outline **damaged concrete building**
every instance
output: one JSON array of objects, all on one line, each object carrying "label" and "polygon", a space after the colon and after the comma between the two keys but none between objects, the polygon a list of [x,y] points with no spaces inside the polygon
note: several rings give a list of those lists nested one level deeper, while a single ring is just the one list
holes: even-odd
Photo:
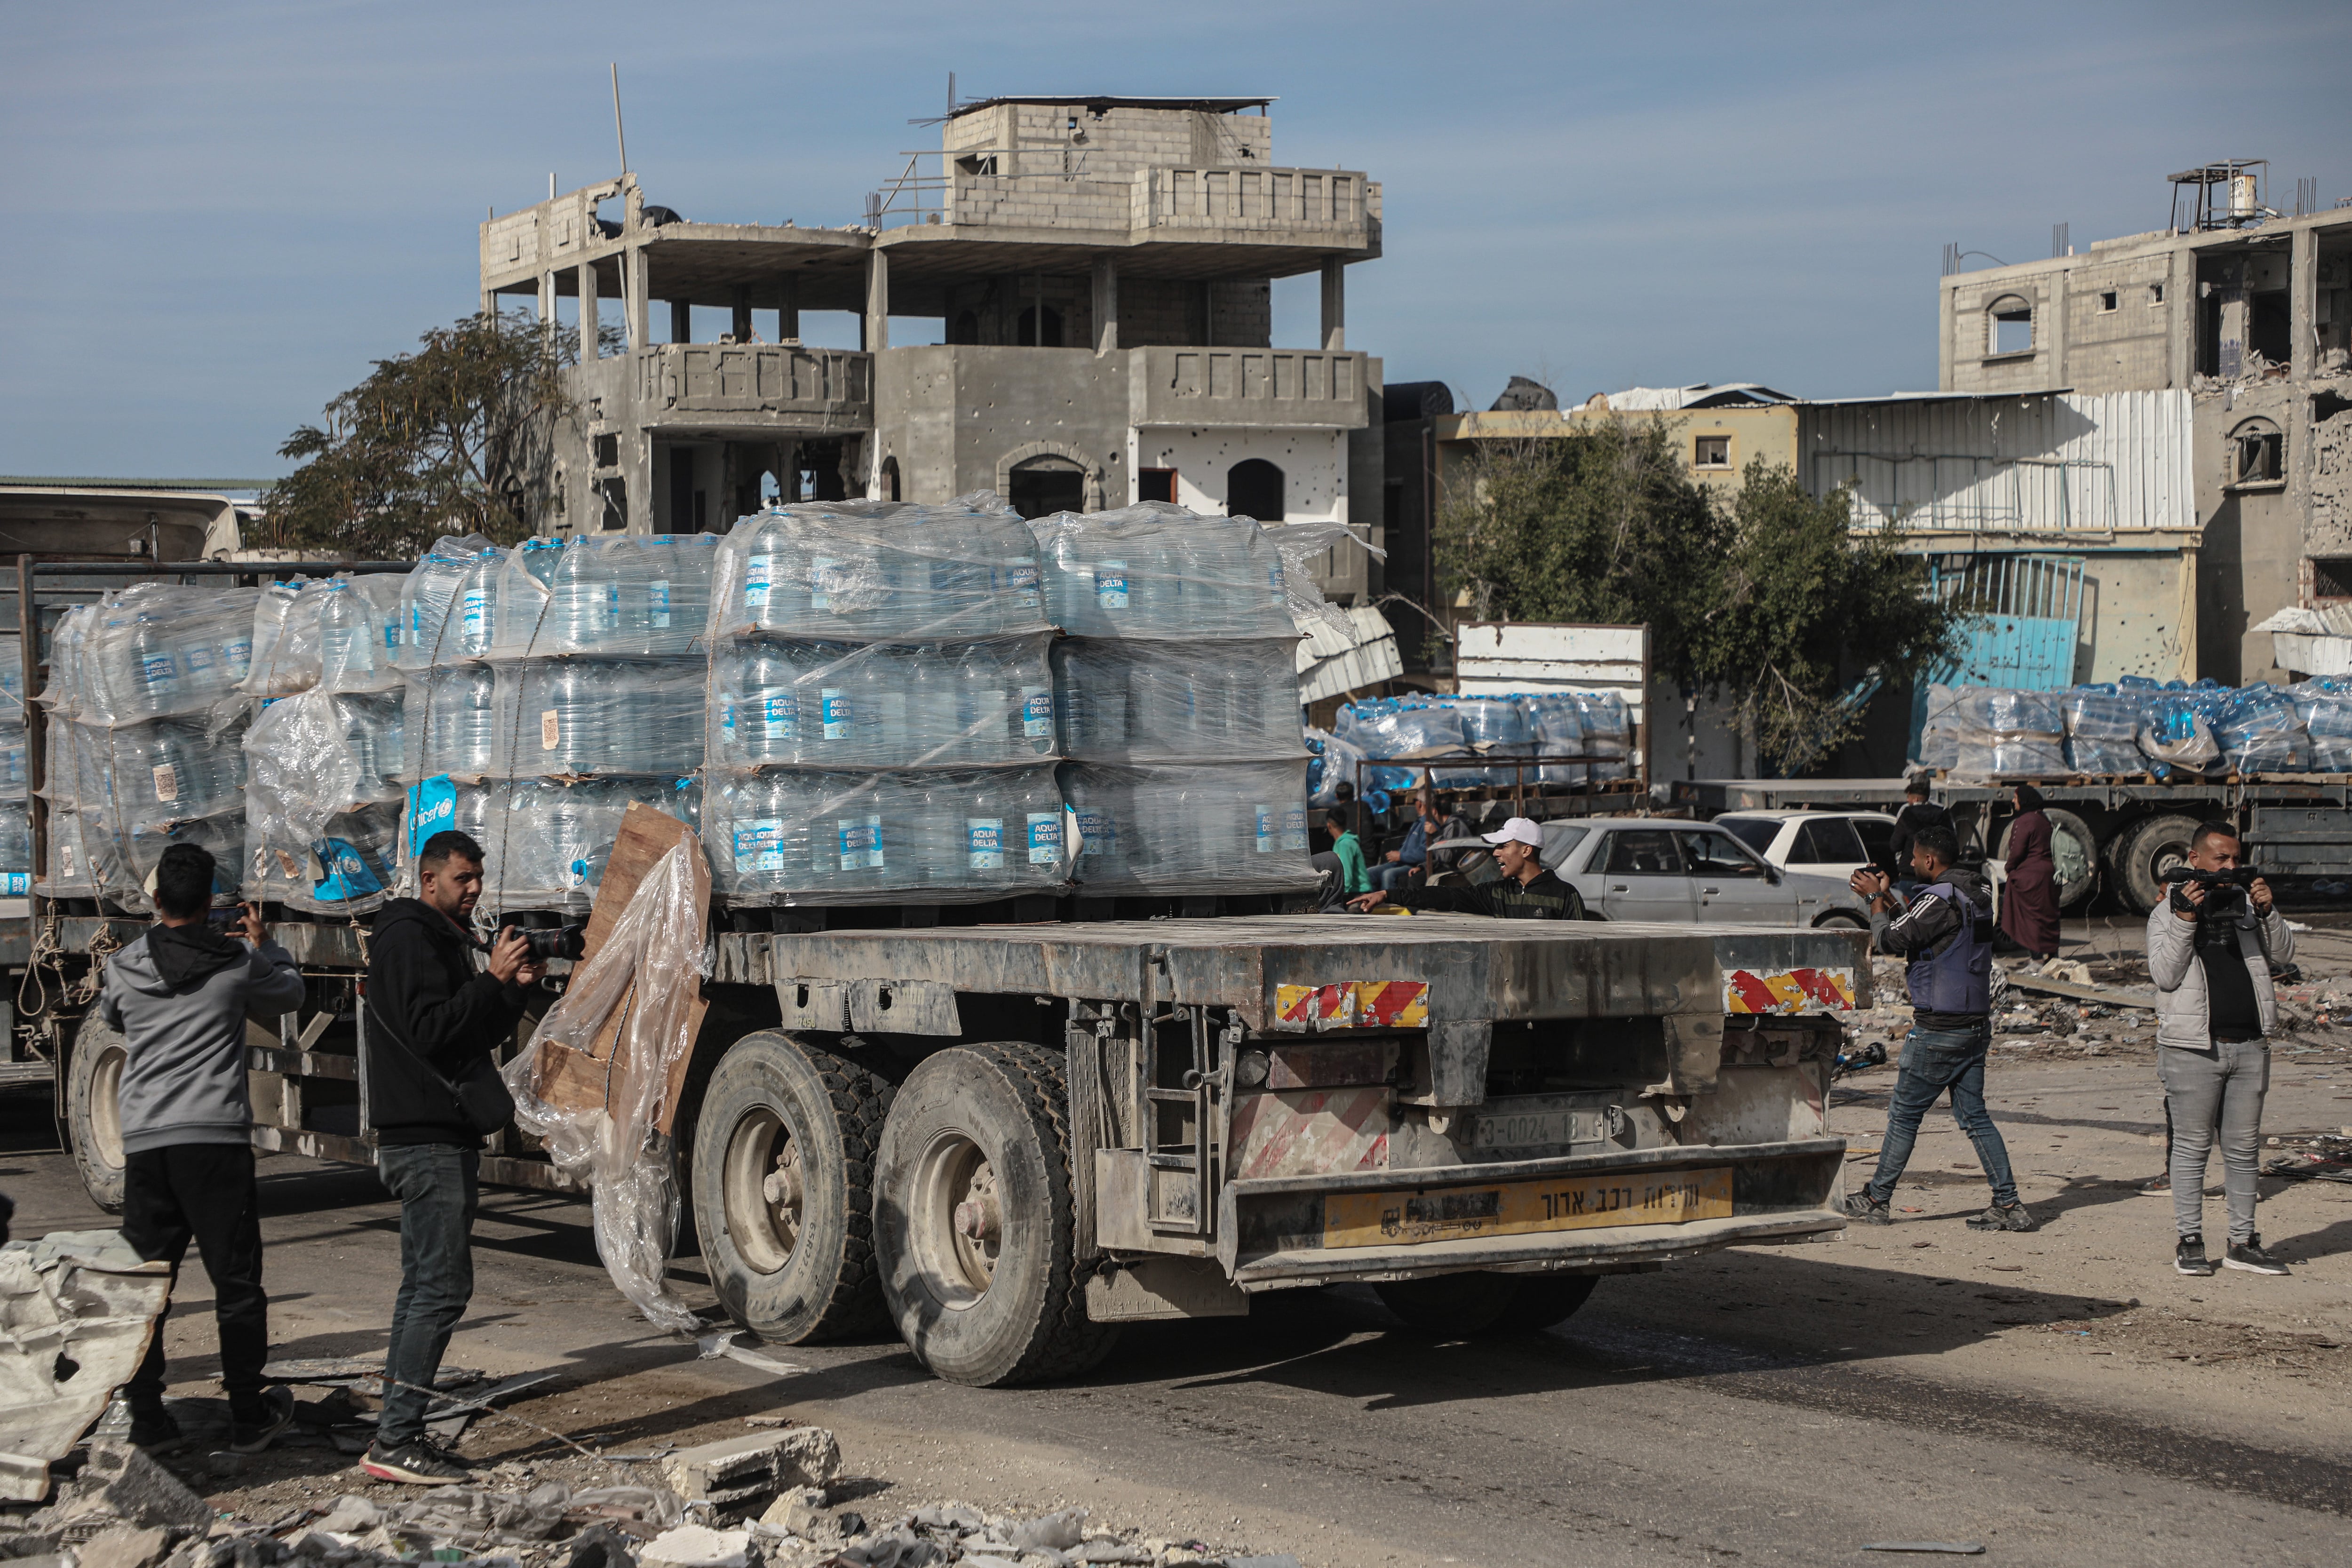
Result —
[{"label": "damaged concrete building", "polygon": [[[869,197],[863,222],[842,227],[693,222],[646,199],[630,173],[487,221],[480,229],[483,306],[526,295],[547,320],[572,299],[587,352],[569,377],[581,411],[567,439],[552,532],[723,531],[763,500],[867,496],[931,501],[991,488],[1029,516],[1159,500],[1275,521],[1348,521],[1374,534],[1381,478],[1375,409],[1381,365],[1345,344],[1345,267],[1381,255],[1381,186],[1359,172],[1276,165],[1266,100],[1093,97],[997,98],[960,106],[945,118],[940,142]],[[1310,346],[1273,346],[1272,283],[1303,274],[1319,279],[1320,328]],[[823,349],[802,342],[803,311],[855,312],[861,346]],[[1363,552],[1340,552],[1326,591],[1360,600],[1376,588]],[[696,342],[696,308],[725,312],[730,330]],[[618,301],[618,340],[596,351],[608,300]],[[914,323],[931,342],[892,343]]]},{"label": "damaged concrete building", "polygon": [[2352,601],[2352,205],[2317,211],[2313,181],[2289,214],[2266,205],[2261,163],[2231,160],[2172,174],[2174,216],[2167,229],[2094,243],[2085,253],[1945,276],[1939,286],[1939,385],[1948,393],[2099,395],[2170,389],[2188,394],[2193,412],[2192,464],[2198,546],[2195,673],[2231,683],[2286,677],[2273,663],[2270,637],[2249,630],[2278,609]]}]

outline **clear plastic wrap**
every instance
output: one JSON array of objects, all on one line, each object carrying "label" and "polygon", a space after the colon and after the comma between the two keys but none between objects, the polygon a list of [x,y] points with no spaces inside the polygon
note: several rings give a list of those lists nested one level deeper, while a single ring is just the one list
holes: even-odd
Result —
[{"label": "clear plastic wrap", "polygon": [[714,651],[711,744],[718,762],[736,765],[786,763],[805,766],[891,768],[1026,763],[1055,755],[1055,682],[1046,659],[1047,633],[971,643],[910,645],[757,639],[730,641]]},{"label": "clear plastic wrap", "polygon": [[488,776],[497,764],[499,733],[497,701],[498,671],[489,666],[475,664],[430,668],[413,677],[408,690],[402,781],[411,784],[437,773],[474,780]]},{"label": "clear plastic wrap", "polygon": [[1064,805],[1051,764],[1037,767],[978,771],[832,773],[782,769],[724,775],[704,806],[718,888],[738,903],[844,904],[892,901],[969,901],[1057,889],[1066,881],[1068,856]]},{"label": "clear plastic wrap", "polygon": [[1036,540],[1019,515],[985,492],[934,507],[900,503],[806,503],[775,509],[740,520],[723,542],[711,580],[712,636],[731,637],[752,632],[815,639],[977,640],[1045,628]]},{"label": "clear plastic wrap", "polygon": [[2214,735],[2231,768],[2246,774],[2309,771],[2313,763],[2309,736],[2286,688],[2260,682],[2231,690],[2221,702]]},{"label": "clear plastic wrap", "polygon": [[1030,523],[1044,556],[1046,613],[1056,626],[1074,637],[1181,641],[1286,637],[1297,635],[1282,553],[1252,519],[1196,514],[1170,503],[1146,502],[1092,514],[1059,513]]},{"label": "clear plastic wrap", "polygon": [[383,692],[398,689],[403,682],[395,662],[399,650],[401,577],[388,574],[341,575],[317,584],[320,666],[316,688],[337,692]]},{"label": "clear plastic wrap", "polygon": [[244,897],[271,901],[313,914],[353,916],[379,908],[394,890],[401,816],[397,805],[373,804],[326,817],[314,836],[298,838],[258,813],[249,810],[245,828]]},{"label": "clear plastic wrap", "polygon": [[699,826],[700,795],[694,779],[627,778],[569,783],[532,779],[457,787],[450,826],[473,836],[486,849],[484,906],[500,910],[584,910],[599,886],[624,815],[633,802],[653,807],[695,828]]},{"label": "clear plastic wrap", "polygon": [[548,585],[549,600],[530,635],[525,650],[534,655],[576,654],[607,658],[671,658],[698,653],[708,626],[710,586],[720,539],[713,534],[672,534],[596,539],[580,535],[565,542]]},{"label": "clear plastic wrap", "polygon": [[1364,786],[1357,782],[1363,759],[1361,751],[1351,742],[1318,729],[1308,728],[1305,732],[1306,742],[1315,753],[1309,763],[1307,785],[1311,805],[1327,809],[1338,804],[1337,786],[1343,781],[1361,790]]},{"label": "clear plastic wrap", "polygon": [[242,687],[250,694],[264,697],[290,695],[314,686],[319,677],[318,616],[322,595],[305,592],[314,586],[310,578],[300,577],[271,583],[260,589],[252,614],[249,637],[248,671]]},{"label": "clear plastic wrap", "polygon": [[401,766],[404,696],[400,693],[339,693],[321,689],[270,703],[254,721],[245,737],[245,747],[250,777],[249,811],[264,826],[268,837],[306,842],[322,834],[329,818],[370,804],[397,804],[403,792],[396,777]]},{"label": "clear plastic wrap", "polygon": [[2314,679],[2287,689],[2310,741],[2313,770],[2329,773],[2352,772],[2352,683],[2328,679]]},{"label": "clear plastic wrap", "polygon": [[1335,722],[1334,734],[1359,746],[1367,756],[1380,760],[1404,760],[1458,753],[1467,746],[1459,711],[1427,702],[1381,699],[1343,705]]},{"label": "clear plastic wrap", "polygon": [[[560,659],[496,665],[490,774],[502,777],[647,775],[677,776],[701,766],[705,737],[704,670],[699,660],[617,661]],[[437,752],[424,759],[433,773],[456,773]]]},{"label": "clear plastic wrap", "polygon": [[2105,685],[2078,686],[2062,696],[2062,708],[2065,725],[2067,762],[2074,772],[2095,775],[2114,775],[2144,772],[2147,762],[2138,748],[2138,731],[2147,701],[2144,693]]},{"label": "clear plastic wrap", "polygon": [[[591,1189],[597,1249],[617,1288],[656,1328],[692,1333],[701,1320],[665,1285],[678,1222],[678,1198],[664,1126],[666,1102],[694,1045],[709,885],[698,845],[689,836],[655,862],[595,951],[580,965],[522,1051],[504,1069],[520,1128],[541,1140],[557,1169]],[[574,1079],[559,1066],[559,1057],[593,1065],[601,1094],[566,1093],[558,1083]]]},{"label": "clear plastic wrap", "polygon": [[0,801],[25,799],[28,786],[25,692],[19,637],[0,632]]},{"label": "clear plastic wrap", "polygon": [[101,820],[97,822],[69,803],[50,805],[46,824],[48,841],[47,874],[38,885],[43,897],[94,899],[136,888],[122,868],[121,851]]},{"label": "clear plastic wrap", "polygon": [[400,640],[395,663],[403,671],[415,671],[431,665],[440,643],[443,627],[462,581],[483,552],[495,549],[488,539],[477,534],[439,537],[420,563],[402,582],[399,608]]},{"label": "clear plastic wrap", "polygon": [[1104,893],[1304,892],[1318,885],[1311,861],[1304,763],[1283,762],[1219,765],[1125,766],[1085,763],[1065,764],[1062,784],[1076,822],[1076,879],[1082,890]]},{"label": "clear plastic wrap", "polygon": [[[463,573],[446,608],[425,662],[436,665],[458,664],[488,657],[498,630],[499,582],[509,552],[492,545],[477,552]],[[436,585],[439,573],[448,568],[436,567]]]},{"label": "clear plastic wrap", "polygon": [[[1521,700],[1538,757],[1545,758],[1538,775],[1543,784],[1575,786],[1589,782],[1590,767],[1581,760],[1588,755],[1581,707],[1571,695],[1535,694]],[[1577,762],[1552,762],[1551,758],[1577,758]]]},{"label": "clear plastic wrap", "polygon": [[1215,641],[1187,645],[1181,655],[1158,642],[1075,638],[1057,643],[1053,651],[1054,689],[1059,702],[1064,751],[1076,759],[1106,762],[1199,762],[1296,758],[1302,748],[1294,639]]},{"label": "clear plastic wrap", "polygon": [[142,583],[103,604],[84,628],[75,653],[76,673],[85,694],[79,716],[83,721],[129,724],[147,720],[203,713],[235,690],[247,673],[251,658],[250,623],[258,590],[220,590]]},{"label": "clear plastic wrap", "polygon": [[2206,710],[2211,705],[2205,694],[2165,689],[2149,697],[2139,733],[2141,752],[2168,770],[2200,771],[2220,760],[2221,752]]},{"label": "clear plastic wrap", "polygon": [[33,862],[28,804],[21,801],[0,802],[0,897],[23,897],[28,890]]},{"label": "clear plastic wrap", "polygon": [[201,722],[170,720],[89,732],[91,745],[77,748],[75,787],[80,807],[103,806],[113,831],[151,831],[176,823],[239,811],[246,782],[242,719],[215,734]]},{"label": "clear plastic wrap", "polygon": [[1612,693],[1574,693],[1586,753],[1594,759],[1590,767],[1590,777],[1596,783],[1629,780],[1636,775],[1632,757],[1633,731],[1631,718],[1622,696]]}]

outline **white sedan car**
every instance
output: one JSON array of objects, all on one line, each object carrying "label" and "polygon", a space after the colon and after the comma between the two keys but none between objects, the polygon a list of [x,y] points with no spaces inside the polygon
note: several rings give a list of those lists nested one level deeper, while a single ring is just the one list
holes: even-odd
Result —
[{"label": "white sedan car", "polygon": [[[1720,826],[1672,819],[1649,818],[1592,818],[1545,823],[1541,863],[1577,889],[1591,917],[1639,921],[1868,927],[1867,906],[1846,887],[1845,877],[1786,870],[1772,865]],[[1486,847],[1475,840],[1445,840],[1434,848]],[[1475,879],[1493,873],[1484,866],[1467,872]]]},{"label": "white sedan car", "polygon": [[1744,810],[1719,815],[1713,820],[1775,866],[1810,875],[1833,876],[1843,881],[1858,868],[1885,865],[1890,858],[1895,817],[1879,812],[1800,810]]}]

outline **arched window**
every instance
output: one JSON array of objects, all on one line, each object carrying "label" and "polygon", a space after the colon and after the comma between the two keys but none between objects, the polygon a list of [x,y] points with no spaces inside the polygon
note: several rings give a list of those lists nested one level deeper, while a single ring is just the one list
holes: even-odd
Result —
[{"label": "arched window", "polygon": [[1251,458],[1234,465],[1227,474],[1226,509],[1229,516],[1246,516],[1262,522],[1278,522],[1285,520],[1284,473],[1279,467],[1264,459]]},{"label": "arched window", "polygon": [[2254,416],[2241,422],[2230,434],[2227,447],[2229,468],[2225,482],[2232,488],[2278,485],[2284,483],[2284,435],[2278,425],[2267,417]]},{"label": "arched window", "polygon": [[879,478],[880,500],[896,502],[901,500],[900,486],[900,470],[898,459],[893,455],[885,457],[881,465]]},{"label": "arched window", "polygon": [[1021,346],[1064,347],[1062,314],[1055,308],[1047,305],[1043,307],[1043,330],[1039,330],[1038,307],[1024,308],[1018,315],[1015,342]]},{"label": "arched window", "polygon": [[2000,355],[2032,353],[2034,347],[2033,316],[2032,303],[2021,296],[2004,295],[1986,308],[1986,354]]},{"label": "arched window", "polygon": [[1065,457],[1048,455],[1030,458],[1011,469],[1009,500],[1014,509],[1024,519],[1034,519],[1063,511],[1079,512],[1084,509],[1086,494],[1086,471],[1078,462]]}]

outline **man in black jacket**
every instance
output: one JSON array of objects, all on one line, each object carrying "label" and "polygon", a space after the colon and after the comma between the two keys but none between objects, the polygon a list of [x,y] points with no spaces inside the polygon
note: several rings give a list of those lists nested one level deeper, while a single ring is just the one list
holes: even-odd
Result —
[{"label": "man in black jacket", "polygon": [[420,898],[392,900],[374,921],[364,1002],[368,1111],[377,1137],[380,1177],[402,1205],[402,1283],[392,1318],[386,1361],[387,1384],[376,1436],[361,1467],[377,1479],[438,1486],[467,1479],[465,1464],[427,1440],[423,1421],[441,1358],[471,1296],[470,1228],[477,1208],[479,1146],[499,1105],[511,1113],[491,1054],[523,1016],[528,990],[544,972],[520,933],[509,928],[488,950],[483,973],[475,972],[472,957],[482,949],[468,925],[483,886],[483,850],[469,836],[453,831],[433,835],[417,856]]},{"label": "man in black jacket", "polygon": [[1916,885],[1912,862],[1912,847],[1918,832],[1927,828],[1953,829],[1949,810],[1931,800],[1932,785],[1927,774],[1916,774],[1906,783],[1906,804],[1897,814],[1889,839],[1889,863],[1882,867],[1895,890],[1906,899]]},{"label": "man in black jacket", "polygon": [[1483,885],[1370,892],[1348,900],[1351,908],[1363,912],[1387,903],[1414,910],[1461,912],[1507,919],[1581,920],[1585,914],[1580,893],[1541,865],[1542,831],[1530,818],[1512,817],[1496,832],[1480,836],[1494,847],[1495,862],[1504,874],[1496,881]]}]

